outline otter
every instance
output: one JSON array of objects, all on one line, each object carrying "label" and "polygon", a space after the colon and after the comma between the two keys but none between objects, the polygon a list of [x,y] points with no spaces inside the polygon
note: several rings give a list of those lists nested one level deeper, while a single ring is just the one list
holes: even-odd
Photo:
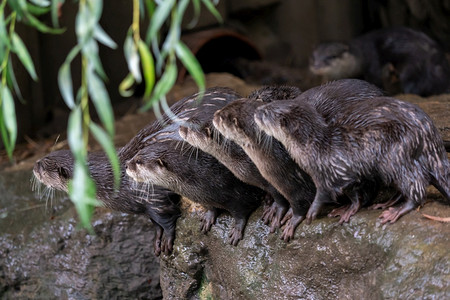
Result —
[{"label": "otter", "polygon": [[344,78],[362,78],[386,90],[392,94],[401,92],[417,94],[423,96],[445,93],[450,91],[450,66],[443,51],[438,44],[424,33],[403,27],[384,29],[373,31],[352,40],[348,43],[340,42],[328,42],[319,44],[312,53],[310,61],[310,69],[312,73],[323,76],[325,80],[332,80]]},{"label": "otter", "polygon": [[[275,98],[262,96],[255,99],[248,99],[236,100],[215,113],[213,124],[226,138],[233,140],[242,147],[258,168],[262,175],[288,200],[292,210],[289,214],[286,214],[288,207],[280,205],[285,215],[281,223],[286,223],[281,238],[287,241],[293,238],[295,229],[304,219],[315,194],[315,187],[310,176],[303,171],[292,159],[289,154],[280,142],[272,138],[259,129],[254,120],[253,114],[257,108],[267,103],[281,101]],[[345,117],[345,113],[341,113],[341,107],[350,106],[355,102],[384,95],[382,91],[373,85],[361,80],[353,79],[345,79],[328,83],[306,91],[297,96],[293,101],[312,103],[328,122],[333,123]]]},{"label": "otter", "polygon": [[[201,230],[206,233],[214,223],[220,210],[226,210],[234,217],[235,223],[229,234],[229,243],[236,246],[242,238],[249,214],[259,206],[264,195],[264,191],[241,181],[229,170],[214,157],[184,141],[179,134],[181,125],[190,126],[189,119],[194,113],[203,114],[203,109],[208,110],[211,106],[211,101],[217,101],[220,97],[224,102],[227,97],[234,98],[236,94],[227,89],[216,89],[208,89],[201,97],[200,103],[191,110],[186,109],[179,112],[176,117],[183,122],[173,122],[146,139],[146,146],[127,162],[127,172],[135,181],[159,185],[172,190],[188,198],[193,201],[201,204],[208,210],[202,219]],[[195,94],[189,99],[198,99],[201,95]]]},{"label": "otter", "polygon": [[[277,209],[277,203],[282,203],[287,206],[287,201],[261,174],[256,166],[240,146],[231,140],[227,139],[213,126],[212,121],[215,111],[223,107],[228,103],[224,101],[214,101],[214,98],[207,98],[213,103],[206,103],[206,98],[202,104],[205,106],[201,111],[197,112],[187,121],[188,126],[181,126],[179,132],[182,138],[190,144],[214,156],[234,174],[238,178],[244,182],[258,187],[267,192],[270,197],[275,201],[273,205],[265,208],[262,217],[263,222],[270,225],[270,233],[274,232],[280,225],[282,211]],[[267,86],[253,92],[249,97],[254,99],[259,98],[264,98],[289,99],[297,97],[301,92],[297,87],[283,86]]]},{"label": "otter", "polygon": [[[175,238],[175,231],[176,221],[180,214],[178,205],[180,196],[167,189],[156,186],[151,189],[143,189],[133,183],[133,181],[125,174],[124,163],[127,158],[123,151],[119,151],[119,156],[121,172],[121,181],[118,189],[114,189],[114,178],[112,168],[106,155],[104,152],[96,152],[88,154],[88,166],[90,174],[97,187],[97,198],[108,208],[126,213],[146,215],[155,225],[156,231],[156,235],[154,243],[154,251],[155,255],[159,256],[161,252],[167,254],[171,252],[173,248],[173,242]],[[52,189],[68,192],[68,184],[73,176],[74,159],[70,150],[58,150],[50,153],[36,162],[33,169],[33,173],[36,179],[41,183]]]},{"label": "otter", "polygon": [[281,142],[300,167],[310,175],[316,186],[317,190],[314,200],[305,218],[309,224],[317,215],[324,203],[335,202],[337,196],[350,191],[349,197],[353,196],[353,189],[365,178],[376,175],[386,186],[393,185],[405,200],[402,205],[385,210],[381,215],[382,223],[394,223],[403,215],[424,203],[427,185],[432,184],[450,201],[450,166],[440,134],[429,116],[418,106],[392,98],[381,97],[357,102],[343,111],[346,115],[338,123],[332,124],[327,123],[324,117],[310,103],[291,101],[279,101],[259,107],[254,114],[255,121],[261,129]]}]

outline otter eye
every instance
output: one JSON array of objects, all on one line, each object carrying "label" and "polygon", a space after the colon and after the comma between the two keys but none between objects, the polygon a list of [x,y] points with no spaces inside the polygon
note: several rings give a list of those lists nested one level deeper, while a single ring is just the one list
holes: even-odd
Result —
[{"label": "otter eye", "polygon": [[135,160],[135,164],[138,165],[142,165],[143,163],[141,159],[139,158]]},{"label": "otter eye", "polygon": [[159,164],[161,167],[165,167],[165,163],[160,159],[157,159],[158,166]]},{"label": "otter eye", "polygon": [[59,167],[58,172],[62,177],[67,179],[69,178],[69,174],[67,170],[64,168],[60,168]]}]

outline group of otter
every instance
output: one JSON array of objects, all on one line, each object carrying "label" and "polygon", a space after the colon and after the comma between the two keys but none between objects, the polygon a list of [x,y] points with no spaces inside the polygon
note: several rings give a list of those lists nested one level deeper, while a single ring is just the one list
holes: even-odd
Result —
[{"label": "group of otter", "polygon": [[[156,225],[155,254],[170,253],[173,247],[176,221],[180,214],[179,199],[183,196],[204,206],[206,210],[201,223],[201,231],[208,232],[222,209],[229,212],[236,221],[229,234],[229,242],[234,246],[242,239],[248,216],[265,201],[267,204],[261,217],[265,224],[269,224],[271,233],[284,226],[281,237],[287,242],[293,238],[296,227],[304,220],[309,224],[317,216],[324,204],[336,204],[341,205],[330,213],[334,216],[340,216],[340,223],[345,222],[363,206],[372,205],[379,191],[388,188],[395,190],[394,197],[381,205],[386,209],[380,216],[382,223],[395,222],[398,218],[424,203],[428,184],[433,184],[450,202],[450,166],[442,138],[428,115],[416,105],[385,96],[379,88],[362,80],[344,78],[302,92],[296,87],[265,87],[255,91],[245,99],[229,88],[213,88],[178,101],[171,108],[171,113],[144,128],[126,145],[118,151],[122,171],[119,191],[113,188],[113,173],[104,153],[89,154],[89,170],[97,186],[97,196],[107,207],[124,212],[147,215]],[[72,177],[73,159],[69,150],[54,152],[36,162],[33,172],[37,179],[48,187],[66,191],[68,180]]]}]

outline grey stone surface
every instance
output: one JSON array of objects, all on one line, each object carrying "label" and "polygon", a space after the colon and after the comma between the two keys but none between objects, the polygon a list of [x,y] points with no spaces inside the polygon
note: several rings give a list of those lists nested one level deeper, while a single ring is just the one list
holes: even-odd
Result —
[{"label": "grey stone surface", "polygon": [[92,222],[95,234],[89,234],[86,230],[77,228],[76,213],[70,200],[64,195],[47,202],[36,198],[30,187],[31,170],[5,172],[0,173],[0,255],[0,299],[116,299],[121,298],[158,299],[162,297],[159,282],[159,259],[153,255],[153,226],[146,218],[112,212],[101,208],[97,209]]}]

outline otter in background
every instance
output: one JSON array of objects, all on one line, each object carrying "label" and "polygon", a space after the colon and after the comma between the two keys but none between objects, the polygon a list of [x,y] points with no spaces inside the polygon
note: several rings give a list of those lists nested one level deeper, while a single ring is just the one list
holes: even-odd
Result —
[{"label": "otter in background", "polygon": [[450,91],[450,66],[445,54],[438,44],[424,33],[407,28],[401,27],[397,28],[376,30],[355,38],[348,43],[340,42],[320,43],[313,52],[310,61],[310,69],[314,74],[323,76],[326,81],[344,78],[359,78],[364,79],[384,89],[390,93],[411,93],[426,96],[445,93]]}]

